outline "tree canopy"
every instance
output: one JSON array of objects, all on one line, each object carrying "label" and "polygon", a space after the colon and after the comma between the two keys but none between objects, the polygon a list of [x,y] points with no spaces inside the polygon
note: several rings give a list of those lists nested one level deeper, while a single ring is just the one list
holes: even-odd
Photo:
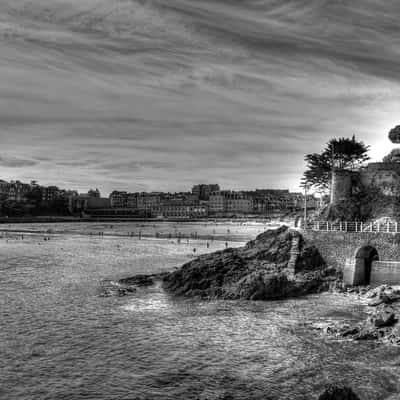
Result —
[{"label": "tree canopy", "polygon": [[369,147],[361,141],[356,141],[354,134],[352,138],[333,138],[327,143],[325,149],[320,153],[313,153],[305,155],[305,160],[307,164],[306,170],[303,175],[302,182],[302,186],[310,186],[320,191],[325,191],[329,188],[333,169],[340,170],[354,170],[362,166],[369,158],[368,153]]},{"label": "tree canopy", "polygon": [[384,157],[382,161],[388,163],[400,163],[400,149],[398,148],[394,149],[389,153],[389,154]]}]

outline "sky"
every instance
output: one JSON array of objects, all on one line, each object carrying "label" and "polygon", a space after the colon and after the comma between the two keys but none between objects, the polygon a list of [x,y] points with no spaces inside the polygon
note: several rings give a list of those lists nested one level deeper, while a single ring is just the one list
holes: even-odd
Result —
[{"label": "sky", "polygon": [[97,186],[105,195],[114,190],[143,191],[187,191],[195,183],[218,183],[225,189],[281,188],[298,191],[306,153],[320,152],[331,137],[355,137],[371,145],[370,157],[378,161],[395,146],[387,138],[388,131],[400,122],[400,40],[398,25],[400,3],[396,0],[139,0],[0,0],[0,179],[31,181],[84,191]]}]

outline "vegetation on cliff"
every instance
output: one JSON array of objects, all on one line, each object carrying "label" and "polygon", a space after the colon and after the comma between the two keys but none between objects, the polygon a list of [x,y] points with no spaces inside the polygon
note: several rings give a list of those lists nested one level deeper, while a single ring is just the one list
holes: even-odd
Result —
[{"label": "vegetation on cliff", "polygon": [[378,187],[370,187],[366,189],[360,186],[355,185],[354,188],[353,193],[349,199],[341,201],[334,205],[330,205],[320,212],[318,219],[332,221],[360,221],[364,222],[389,217],[395,220],[400,219],[400,204],[397,196],[393,196],[385,195]]}]

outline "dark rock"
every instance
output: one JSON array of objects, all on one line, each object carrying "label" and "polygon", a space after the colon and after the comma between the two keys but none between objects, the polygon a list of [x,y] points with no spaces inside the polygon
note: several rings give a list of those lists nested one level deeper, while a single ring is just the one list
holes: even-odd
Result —
[{"label": "dark rock", "polygon": [[386,304],[390,304],[396,302],[400,300],[400,294],[393,292],[392,293],[384,294],[382,297],[383,302]]},{"label": "dark rock", "polygon": [[119,284],[129,286],[151,286],[158,280],[162,280],[167,273],[162,273],[145,275],[147,274],[139,274],[132,277],[121,279],[118,282]]},{"label": "dark rock", "polygon": [[397,321],[395,314],[392,310],[388,310],[384,309],[372,317],[371,321],[375,327],[380,328],[394,325]]},{"label": "dark rock", "polygon": [[387,336],[388,342],[395,345],[400,345],[400,324],[397,324],[389,333]]},{"label": "dark rock", "polygon": [[383,300],[379,298],[375,299],[374,299],[368,302],[368,306],[374,307],[375,306],[379,306],[377,305],[383,304]]},{"label": "dark rock", "polygon": [[355,341],[356,340],[358,341],[371,340],[375,340],[379,338],[380,336],[378,331],[372,327],[366,326],[368,327],[365,327],[361,328],[360,332],[353,337]]},{"label": "dark rock", "polygon": [[351,388],[343,386],[337,386],[331,385],[326,388],[326,390],[319,396],[318,400],[360,400],[360,398],[355,394]]},{"label": "dark rock", "polygon": [[136,291],[135,290],[134,288],[122,288],[122,287],[117,289],[116,293],[118,296],[119,297],[123,297],[128,295]]},{"label": "dark rock", "polygon": [[358,334],[360,332],[360,328],[358,327],[354,327],[347,329],[342,332],[341,335],[343,337],[352,336]]},{"label": "dark rock", "polygon": [[254,240],[247,243],[244,247],[235,249],[228,249],[200,256],[186,264],[179,269],[165,276],[163,286],[169,291],[176,295],[187,296],[196,296],[204,298],[242,299],[253,300],[274,300],[327,290],[336,277],[335,271],[326,267],[325,263],[317,249],[313,246],[306,243],[299,232],[290,230],[284,226],[274,230],[270,230],[261,234]]},{"label": "dark rock", "polygon": [[136,275],[136,276],[124,279],[119,280],[119,283],[126,285],[146,286],[150,286],[154,284],[154,280],[152,276],[150,275]]}]

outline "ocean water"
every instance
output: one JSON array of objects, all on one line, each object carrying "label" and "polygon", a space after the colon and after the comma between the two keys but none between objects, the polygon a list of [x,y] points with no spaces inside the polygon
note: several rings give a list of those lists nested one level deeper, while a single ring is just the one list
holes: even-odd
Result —
[{"label": "ocean water", "polygon": [[[77,233],[50,234],[51,241],[44,241],[44,234],[9,235],[0,239],[0,398],[10,400],[97,399],[101,400],[144,399],[315,399],[327,383],[343,383],[351,385],[363,399],[400,398],[400,349],[373,344],[329,340],[310,327],[310,323],[333,321],[355,321],[365,316],[365,306],[350,297],[328,294],[276,302],[212,301],[174,298],[158,287],[140,289],[129,297],[100,297],[102,282],[142,273],[170,270],[191,259],[195,247],[198,254],[226,247],[224,241],[212,241],[208,250],[204,240],[192,240],[177,245],[176,240],[127,238],[110,235],[100,237]],[[241,241],[232,241],[229,245],[240,246]]]}]

